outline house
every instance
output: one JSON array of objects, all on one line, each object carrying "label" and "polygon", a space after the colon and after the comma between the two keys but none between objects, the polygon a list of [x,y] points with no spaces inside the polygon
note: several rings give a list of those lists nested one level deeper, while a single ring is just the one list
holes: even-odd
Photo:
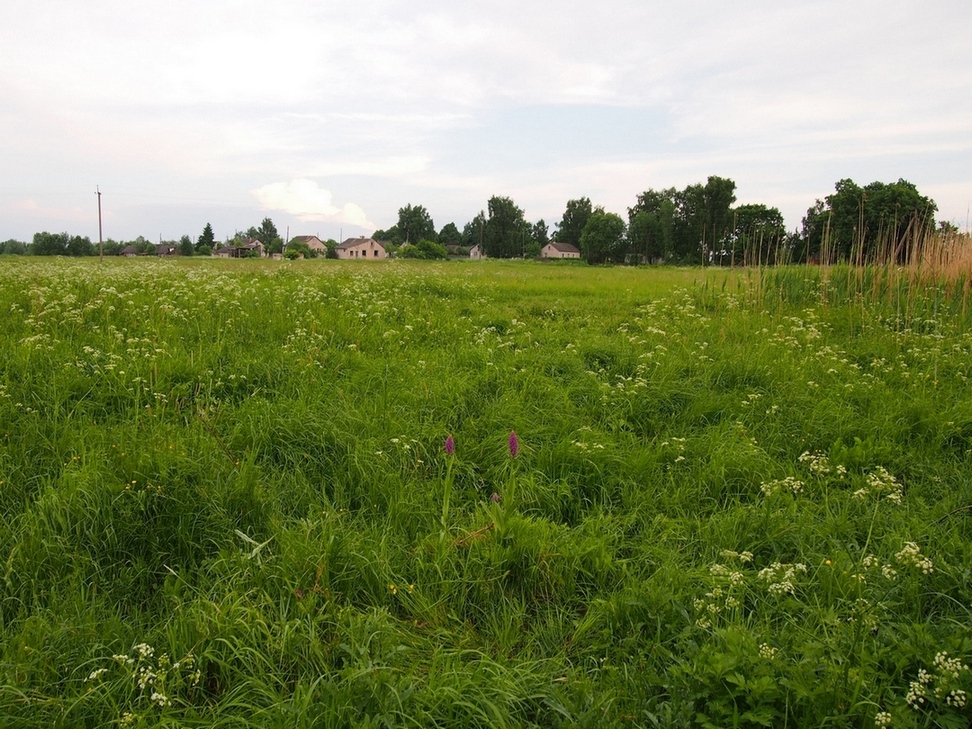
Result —
[{"label": "house", "polygon": [[345,259],[360,259],[365,258],[370,260],[383,259],[388,257],[384,247],[381,243],[370,238],[357,237],[359,238],[350,238],[339,244],[336,248],[338,258]]},{"label": "house", "polygon": [[478,244],[473,246],[470,250],[469,255],[470,259],[478,260],[486,257],[482,250],[480,245]]},{"label": "house", "polygon": [[160,245],[156,247],[156,253],[158,257],[174,257],[178,255],[178,246],[166,244],[164,245]]},{"label": "house", "polygon": [[263,243],[256,239],[250,238],[242,240],[235,248],[234,257],[238,258],[253,257],[261,257],[265,256]]},{"label": "house", "polygon": [[541,249],[541,257],[545,259],[557,259],[574,258],[579,259],[581,256],[580,250],[575,246],[569,243],[551,242]]},{"label": "house", "polygon": [[322,255],[326,254],[327,248],[326,244],[316,235],[301,235],[292,237],[288,244],[296,242],[301,242],[307,245],[310,250]]},{"label": "house", "polygon": [[212,252],[214,256],[230,258],[265,257],[263,244],[258,239],[249,238],[242,240],[238,245],[228,244]]},{"label": "house", "polygon": [[133,245],[127,245],[120,251],[119,255],[125,257],[136,257],[138,254],[136,247]]}]

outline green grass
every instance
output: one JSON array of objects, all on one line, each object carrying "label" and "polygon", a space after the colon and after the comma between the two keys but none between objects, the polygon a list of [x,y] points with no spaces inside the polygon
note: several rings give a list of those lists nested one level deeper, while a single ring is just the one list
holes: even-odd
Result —
[{"label": "green grass", "polygon": [[[873,727],[889,714],[894,726],[968,727],[972,645],[972,325],[960,289],[848,268],[717,271],[541,265],[522,262],[443,263],[43,261],[5,260],[0,271],[0,726],[92,726],[528,726]],[[457,446],[451,467],[442,446],[451,433]],[[520,454],[507,452],[510,431],[519,434]]]}]

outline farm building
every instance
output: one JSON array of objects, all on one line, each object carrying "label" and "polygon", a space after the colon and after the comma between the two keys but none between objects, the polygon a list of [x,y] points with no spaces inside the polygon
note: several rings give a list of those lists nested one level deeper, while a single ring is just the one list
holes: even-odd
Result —
[{"label": "farm building", "polygon": [[298,242],[306,244],[310,250],[322,255],[326,253],[327,247],[323,241],[316,235],[301,235],[292,237],[288,244]]},{"label": "farm building", "polygon": [[370,238],[358,237],[360,238],[349,238],[337,246],[336,250],[338,258],[347,259],[368,259],[373,260],[386,258],[387,254],[384,247],[381,243]]},{"label": "farm building", "polygon": [[558,259],[571,258],[580,258],[580,250],[575,246],[569,243],[551,242],[542,248],[541,253],[542,258]]}]

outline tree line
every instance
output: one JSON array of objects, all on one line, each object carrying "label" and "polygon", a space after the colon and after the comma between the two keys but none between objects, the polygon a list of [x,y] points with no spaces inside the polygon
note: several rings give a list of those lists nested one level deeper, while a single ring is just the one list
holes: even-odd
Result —
[{"label": "tree line", "polygon": [[[779,209],[760,204],[736,205],[736,183],[728,178],[709,176],[705,183],[641,192],[624,217],[594,204],[586,197],[568,200],[560,220],[551,231],[543,218],[532,223],[510,197],[492,196],[484,209],[460,229],[453,221],[438,229],[425,206],[409,204],[399,209],[396,225],[372,235],[402,257],[440,258],[478,246],[485,256],[496,258],[539,257],[541,249],[551,241],[575,245],[588,263],[662,263],[715,265],[850,260],[864,261],[890,257],[902,262],[936,227],[937,204],[904,179],[893,183],[874,182],[862,187],[848,178],[837,182],[833,193],[817,201],[808,210],[798,231],[787,232]],[[45,232],[35,234],[30,244],[10,239],[0,244],[0,254],[63,255],[74,256],[97,255],[99,247],[87,238]],[[247,238],[260,240],[268,253],[282,253],[285,245],[270,217],[225,241],[228,246]],[[210,255],[217,246],[209,223],[195,241],[186,235],[178,241],[161,242],[177,248],[181,256]],[[131,242],[105,241],[104,254],[115,255],[131,244],[138,253],[152,252],[154,245],[142,237]],[[944,221],[938,224],[938,231],[956,233],[957,227]],[[289,255],[303,254],[298,242]],[[328,240],[330,254],[338,243]]]},{"label": "tree line", "polygon": [[[787,232],[780,209],[760,204],[736,205],[736,183],[730,179],[711,175],[704,183],[691,184],[683,188],[650,189],[638,195],[625,217],[593,204],[587,196],[567,201],[562,217],[551,232],[545,220],[531,222],[510,197],[492,196],[483,210],[461,229],[451,222],[438,231],[426,207],[409,204],[399,210],[398,223],[386,230],[375,231],[375,238],[406,249],[437,244],[446,249],[479,247],[484,255],[497,258],[536,257],[550,241],[575,245],[588,263],[660,263],[718,265],[775,264],[846,260],[875,260],[882,257],[903,260],[936,229],[937,204],[904,179],[893,183],[874,182],[862,187],[847,178],[836,183],[835,191],[809,208],[799,230]],[[957,234],[956,226],[942,220],[937,230]]]}]

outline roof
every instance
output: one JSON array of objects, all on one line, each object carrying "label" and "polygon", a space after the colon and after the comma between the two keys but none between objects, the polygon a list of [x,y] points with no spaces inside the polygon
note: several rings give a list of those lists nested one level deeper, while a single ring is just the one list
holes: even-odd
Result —
[{"label": "roof", "polygon": [[552,241],[547,245],[553,246],[555,250],[564,253],[580,253],[580,250],[575,246],[571,244],[567,243],[557,242]]}]

